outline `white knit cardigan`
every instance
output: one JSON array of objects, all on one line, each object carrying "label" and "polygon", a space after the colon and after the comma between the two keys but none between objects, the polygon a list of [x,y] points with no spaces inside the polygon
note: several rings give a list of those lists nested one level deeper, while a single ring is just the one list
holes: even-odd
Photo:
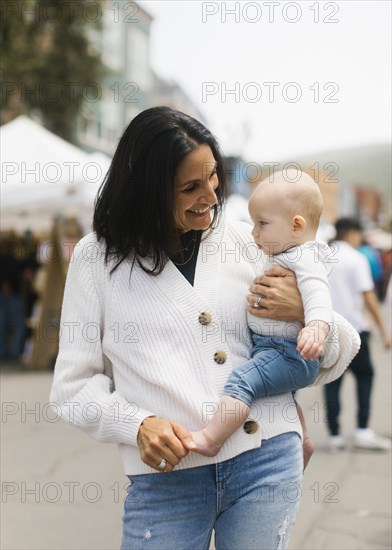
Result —
[{"label": "white knit cardigan", "polygon": [[[219,224],[200,244],[193,288],[170,260],[159,277],[148,275],[136,263],[130,277],[131,259],[126,259],[110,277],[112,263],[104,264],[104,244],[97,242],[96,233],[87,234],[76,246],[69,266],[62,307],[59,350],[50,397],[53,409],[66,421],[83,430],[98,441],[118,444],[125,474],[132,475],[156,472],[141,461],[136,439],[141,422],[148,416],[154,415],[179,422],[192,431],[200,429],[214,409],[230,372],[249,358],[251,346],[247,322],[246,297],[253,278],[262,271],[262,260],[255,261],[249,224],[227,222],[222,218]],[[261,445],[263,440],[290,431],[302,432],[291,393],[255,400],[249,417],[258,423],[254,434],[240,428],[226,443],[216,457],[208,458],[196,453],[189,453],[175,469],[181,469],[220,462]],[[340,326],[339,341],[331,344],[338,359],[333,365],[328,365],[328,345],[322,369],[315,383],[320,384],[332,381],[341,375],[359,348],[359,338],[353,327],[335,313],[335,322]],[[212,320],[208,325],[201,324],[198,316],[203,312],[210,313]],[[228,359],[219,365],[213,357],[217,351],[225,352]]]}]

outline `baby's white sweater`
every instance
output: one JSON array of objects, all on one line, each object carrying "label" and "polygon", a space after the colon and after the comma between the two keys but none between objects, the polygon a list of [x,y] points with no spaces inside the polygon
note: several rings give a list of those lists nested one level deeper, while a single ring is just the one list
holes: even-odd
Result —
[{"label": "baby's white sweater", "polygon": [[[243,223],[227,223],[222,219],[217,228],[202,241],[199,250],[193,288],[170,260],[159,277],[150,276],[136,265],[130,278],[131,259],[124,261],[109,278],[111,264],[104,264],[104,243],[98,243],[94,232],[87,235],[76,246],[70,263],[65,289],[61,316],[59,352],[56,363],[50,399],[63,418],[99,441],[118,444],[125,474],[132,475],[156,472],[141,461],[136,439],[140,423],[148,416],[154,415],[179,422],[192,431],[200,429],[213,411],[232,368],[240,365],[250,358],[251,342],[246,313],[246,296],[253,278],[260,272],[262,259],[256,258],[250,226]],[[250,417],[258,423],[257,432],[249,434],[241,428],[227,441],[216,457],[208,458],[196,453],[189,453],[176,468],[181,469],[220,462],[261,445],[263,440],[285,432],[294,431],[302,434],[291,392],[267,398],[257,399],[252,407]],[[329,382],[340,376],[359,348],[359,338],[353,327],[335,313],[334,319],[340,327],[339,343],[330,344],[339,358],[333,366],[328,363],[328,348],[316,384]],[[213,359],[217,350],[227,353],[227,361],[220,365]],[[199,316],[203,312],[209,312],[213,319],[209,325],[200,324]]]},{"label": "baby's white sweater", "polygon": [[[326,242],[316,241],[308,241],[302,245],[291,248],[283,253],[267,256],[263,268],[263,272],[277,264],[292,271],[296,274],[297,285],[300,292],[304,309],[305,324],[318,320],[330,324],[330,332],[326,341],[334,339],[335,335],[333,324],[333,311],[328,278],[331,271],[331,251]],[[295,340],[303,326],[300,322],[287,322],[266,318],[260,318],[248,313],[248,323],[253,332],[267,336],[277,336]]]}]

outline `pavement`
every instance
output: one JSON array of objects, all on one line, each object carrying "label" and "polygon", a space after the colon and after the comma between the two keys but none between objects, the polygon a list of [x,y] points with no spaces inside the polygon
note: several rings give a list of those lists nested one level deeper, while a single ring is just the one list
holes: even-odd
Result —
[{"label": "pavement", "polygon": [[[1,396],[2,404],[1,433],[1,477],[2,485],[0,546],[3,550],[88,549],[100,550],[119,549],[121,539],[123,504],[127,480],[123,474],[119,456],[115,445],[97,443],[82,432],[60,420],[56,421],[47,405],[52,378],[52,372],[26,372],[23,368],[4,364],[1,370]],[[383,550],[392,548],[391,523],[391,452],[359,451],[349,446],[346,450],[333,454],[328,453],[324,403],[320,387],[300,391],[298,399],[303,408],[316,451],[305,474],[301,504],[289,546],[291,550],[323,549],[338,550],[358,549]],[[376,370],[371,427],[381,435],[391,437],[391,353],[383,350],[376,333],[371,344]],[[347,373],[342,390],[342,432],[349,438],[355,428],[355,390],[352,377]]]}]

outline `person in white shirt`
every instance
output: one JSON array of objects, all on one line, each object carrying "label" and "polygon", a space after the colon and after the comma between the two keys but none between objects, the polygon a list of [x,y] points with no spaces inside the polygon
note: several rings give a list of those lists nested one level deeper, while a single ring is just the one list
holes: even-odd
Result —
[{"label": "person in white shirt", "polygon": [[248,416],[254,399],[302,389],[313,383],[319,371],[320,357],[323,353],[325,340],[332,327],[333,313],[328,281],[330,249],[326,243],[315,241],[323,205],[322,197],[318,184],[307,174],[293,169],[275,173],[257,186],[249,201],[249,211],[254,225],[252,234],[256,244],[267,256],[264,269],[278,264],[295,272],[304,307],[305,327],[300,323],[289,323],[272,319],[260,319],[249,314],[248,321],[252,331],[253,346],[251,359],[233,370],[223,390],[223,395],[208,425],[200,431],[192,433],[193,444],[192,450],[208,456],[215,456],[228,438],[241,426]]},{"label": "person in white shirt", "polygon": [[[258,317],[303,322],[303,308],[293,272],[279,267],[259,277],[263,259],[252,241],[250,224],[227,222],[221,212],[226,192],[224,162],[215,137],[199,122],[185,114],[167,107],[155,107],[137,114],[123,133],[96,201],[92,233],[82,238],[74,249],[67,276],[61,316],[59,353],[56,361],[51,397],[56,413],[101,442],[117,443],[129,485],[124,505],[122,550],[133,548],[207,550],[214,530],[216,548],[263,549],[286,548],[298,506],[304,466],[301,423],[291,392],[254,400],[254,409],[240,429],[229,438],[214,458],[187,451],[186,442],[191,439],[190,432],[202,429],[205,407],[217,403],[231,370],[250,358],[251,342],[246,310]],[[339,377],[359,348],[359,336],[347,321],[334,312],[334,321],[339,327],[339,340],[326,347],[315,383],[322,384]]]},{"label": "person in white shirt", "polygon": [[[355,377],[357,388],[357,427],[354,437],[354,447],[378,450],[387,450],[391,448],[391,440],[378,435],[368,426],[370,414],[370,403],[373,384],[374,370],[369,347],[370,332],[365,313],[365,307],[372,316],[379,330],[385,348],[389,348],[391,344],[391,338],[384,324],[375,292],[370,268],[367,260],[357,249],[362,242],[363,234],[361,225],[355,218],[341,218],[335,223],[336,233],[335,241],[331,244],[333,267],[330,277],[331,294],[334,309],[346,317],[360,334],[361,344],[359,352],[350,364],[349,369]],[[324,388],[327,411],[328,428],[330,433],[329,445],[332,452],[344,448],[346,443],[340,432],[339,418],[340,410],[340,399],[339,394],[341,386],[342,378],[338,378]]]}]

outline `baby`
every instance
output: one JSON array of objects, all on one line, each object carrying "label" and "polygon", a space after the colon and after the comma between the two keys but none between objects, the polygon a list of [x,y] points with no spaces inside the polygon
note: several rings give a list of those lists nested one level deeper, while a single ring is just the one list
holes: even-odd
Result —
[{"label": "baby", "polygon": [[251,359],[232,372],[225,386],[218,408],[205,428],[200,431],[192,432],[193,444],[188,448],[207,456],[215,456],[225,442],[244,422],[249,414],[252,401],[256,398],[297,390],[311,384],[318,374],[320,365],[319,357],[323,354],[324,343],[333,320],[332,304],[329,290],[328,275],[330,271],[328,261],[329,247],[324,243],[315,241],[323,204],[319,187],[309,175],[303,173],[295,183],[287,179],[295,180],[297,172],[293,170],[286,172],[286,180],[282,172],[275,174],[273,181],[265,180],[260,183],[250,198],[249,210],[254,226],[252,235],[257,245],[267,256],[266,269],[277,264],[294,271],[304,307],[305,327],[300,323],[289,323],[272,319],[261,319],[248,313],[248,320],[252,333],[253,346]]}]

